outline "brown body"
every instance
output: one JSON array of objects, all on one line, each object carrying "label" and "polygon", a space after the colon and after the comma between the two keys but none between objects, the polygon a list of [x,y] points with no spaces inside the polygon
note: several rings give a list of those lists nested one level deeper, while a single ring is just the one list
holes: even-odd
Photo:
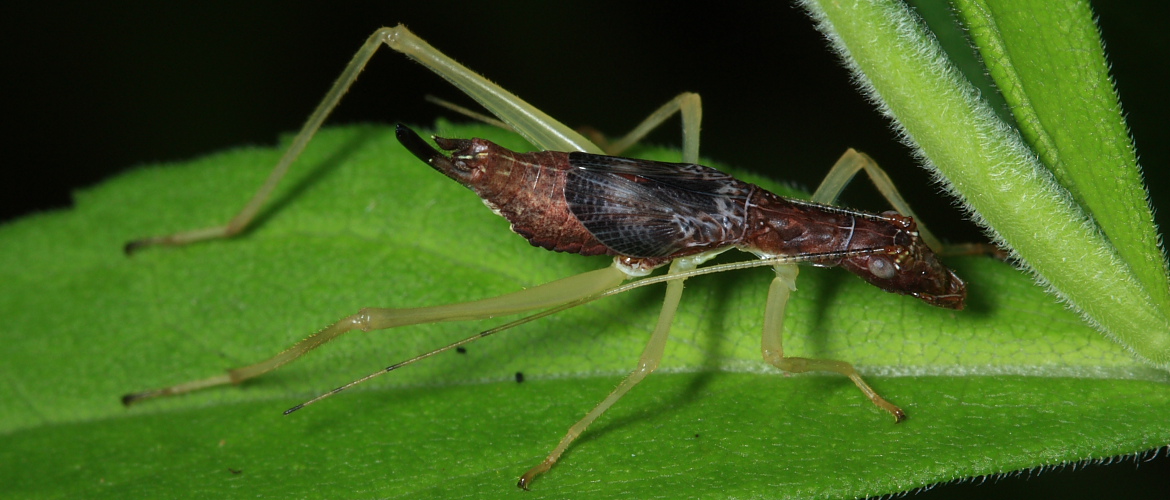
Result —
[{"label": "brown body", "polygon": [[403,126],[398,137],[411,151],[439,171],[475,191],[493,211],[511,221],[512,229],[540,248],[586,255],[610,254],[637,268],[652,269],[677,258],[731,246],[763,256],[800,256],[800,260],[822,266],[841,266],[886,291],[915,296],[935,306],[962,309],[966,285],[919,239],[914,219],[892,212],[873,214],[783,198],[762,188],[702,165],[666,163],[578,153],[539,152],[519,154],[482,139],[434,139],[442,149],[453,151],[451,158],[437,152]]}]

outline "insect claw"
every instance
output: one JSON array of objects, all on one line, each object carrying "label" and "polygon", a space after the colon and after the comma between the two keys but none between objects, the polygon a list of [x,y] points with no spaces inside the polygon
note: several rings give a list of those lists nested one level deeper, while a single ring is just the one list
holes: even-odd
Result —
[{"label": "insect claw", "polygon": [[900,423],[906,420],[907,416],[905,412],[900,408],[896,408],[896,412],[892,413],[895,419],[895,424]]},{"label": "insect claw", "polygon": [[124,406],[130,406],[139,400],[144,399],[144,393],[133,393],[131,394],[127,394],[122,396],[121,401]]},{"label": "insect claw", "polygon": [[125,243],[123,250],[125,255],[130,256],[134,254],[137,250],[147,245],[147,243],[143,240],[135,240]]},{"label": "insect claw", "polygon": [[173,238],[167,237],[149,237],[130,241],[128,241],[123,248],[124,254],[128,257],[132,256],[144,248],[157,245],[178,245],[182,243],[176,243]]}]

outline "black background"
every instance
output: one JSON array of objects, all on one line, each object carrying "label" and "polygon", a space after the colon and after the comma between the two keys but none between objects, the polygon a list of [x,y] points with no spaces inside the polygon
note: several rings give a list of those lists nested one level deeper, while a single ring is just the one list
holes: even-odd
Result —
[{"label": "black background", "polygon": [[[942,237],[963,242],[979,235],[928,181],[883,120],[849,83],[849,77],[802,11],[785,2],[743,5],[724,2],[685,11],[674,4],[649,5],[608,2],[524,6],[439,2],[426,6],[384,1],[301,5],[277,2],[201,3],[195,6],[152,2],[68,5],[6,3],[0,10],[0,52],[4,53],[3,166],[0,170],[0,222],[34,212],[68,207],[71,193],[141,164],[186,159],[231,146],[274,144],[277,134],[296,130],[367,35],[380,26],[404,23],[433,45],[571,126],[589,125],[614,135],[625,132],[653,109],[681,91],[701,92],[704,102],[702,155],[812,188],[847,146],[867,151],[887,168],[914,207]],[[1096,4],[1114,73],[1156,207],[1170,207],[1167,83],[1169,6],[1159,1]],[[421,101],[426,93],[458,101],[455,89],[389,50],[379,55],[330,121],[429,124],[443,112]],[[1133,459],[1114,466],[1048,472],[1029,479],[1009,478],[980,485],[944,486],[914,498],[1039,494],[1077,498],[1132,494],[1164,494],[1170,483],[1170,460],[1160,458],[1135,468]],[[652,136],[652,142],[678,144],[678,128],[672,125]],[[852,205],[880,208],[863,189],[848,193]]]}]

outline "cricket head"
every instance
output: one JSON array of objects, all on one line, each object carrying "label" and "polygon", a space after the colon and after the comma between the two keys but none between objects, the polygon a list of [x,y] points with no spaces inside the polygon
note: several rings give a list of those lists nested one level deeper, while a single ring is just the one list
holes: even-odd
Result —
[{"label": "cricket head", "polygon": [[899,215],[895,212],[888,212],[881,215],[898,218],[903,226],[893,239],[893,243],[870,253],[855,256],[842,260],[841,265],[873,285],[890,292],[914,296],[934,306],[958,310],[963,309],[966,295],[965,283],[954,271],[943,265],[933,250],[920,239],[914,219]]}]

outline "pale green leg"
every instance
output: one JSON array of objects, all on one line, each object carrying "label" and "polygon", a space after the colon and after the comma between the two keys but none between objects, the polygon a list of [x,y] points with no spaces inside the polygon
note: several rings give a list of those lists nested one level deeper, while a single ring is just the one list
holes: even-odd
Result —
[{"label": "pale green leg", "polygon": [[352,330],[369,331],[418,324],[491,318],[549,308],[586,298],[617,286],[629,277],[617,264],[606,268],[580,274],[516,292],[482,300],[456,304],[415,308],[365,308],[356,314],[347,317],[299,342],[273,357],[255,364],[230,370],[225,374],[160,389],[127,395],[122,399],[125,404],[158,397],[185,393],[204,388],[227,384],[235,384],[271,371]]},{"label": "pale green leg", "polygon": [[[549,470],[558,460],[576,438],[595,420],[648,375],[656,369],[662,357],[667,341],[671,325],[681,297],[684,280],[680,279],[668,282],[663,306],[655,329],[642,353],[637,366],[608,396],[579,421],[573,425],[559,443],[548,455],[545,460],[529,470],[519,479],[518,486],[526,489],[535,477]],[[678,259],[673,262],[668,273],[673,274],[693,269],[698,263],[689,259]]]},{"label": "pale green leg", "polygon": [[264,183],[238,214],[225,225],[136,240],[127,244],[126,249],[128,253],[147,246],[158,245],[183,245],[203,240],[227,237],[237,234],[249,225],[285,174],[362,71],[378,48],[384,44],[394,50],[403,53],[443,77],[482,105],[537,147],[547,150],[562,151],[583,151],[603,154],[602,150],[579,134],[512,94],[449,58],[402,26],[391,28],[381,28],[371,35],[357,52],[295,137]]},{"label": "pale green leg", "polygon": [[[765,361],[787,372],[828,371],[839,373],[846,376],[878,407],[890,413],[899,421],[905,418],[903,410],[884,399],[866,383],[852,365],[843,361],[785,356],[782,343],[784,316],[786,305],[792,291],[796,289],[795,282],[800,270],[796,265],[782,264],[774,267],[777,276],[770,285],[767,301],[762,339],[762,354]],[[888,176],[868,155],[849,149],[830,170],[812,197],[812,201],[825,204],[833,204],[847,185],[859,171],[865,170],[877,188],[898,212],[913,217],[913,213]],[[937,242],[924,227],[919,226],[920,235],[933,247],[938,249]]]},{"label": "pale green leg", "polygon": [[606,149],[606,154],[619,155],[624,151],[638,142],[650,132],[676,113],[680,113],[683,130],[683,140],[682,163],[698,163],[702,112],[701,98],[698,94],[687,92],[680,94],[653,112],[631,131],[621,138],[610,143]]},{"label": "pale green leg", "polygon": [[927,245],[938,252],[943,246],[926,228],[919,217],[915,214],[884,170],[870,156],[849,148],[838,160],[823,180],[810,201],[825,204],[834,204],[840,194],[859,171],[864,170],[874,185],[895,210],[903,215],[911,217],[919,222],[918,229],[920,236]]},{"label": "pale green leg", "polygon": [[762,352],[764,360],[786,372],[797,373],[809,371],[831,371],[847,376],[875,405],[892,414],[897,422],[905,419],[905,413],[898,407],[890,403],[879,395],[863,380],[858,372],[849,363],[837,360],[817,359],[798,357],[786,357],[783,350],[782,337],[785,307],[791,292],[795,289],[796,265],[780,265],[775,267],[777,275],[770,285],[766,308],[762,339]]},{"label": "pale green leg", "polygon": [[[695,93],[686,92],[680,94],[653,112],[637,126],[620,139],[607,143],[601,134],[590,135],[591,139],[602,148],[607,155],[620,155],[676,113],[680,114],[683,127],[683,163],[698,163],[699,136],[701,119],[701,97]],[[484,123],[511,131],[512,127],[497,119],[433,96],[426,96],[429,102]]]}]

